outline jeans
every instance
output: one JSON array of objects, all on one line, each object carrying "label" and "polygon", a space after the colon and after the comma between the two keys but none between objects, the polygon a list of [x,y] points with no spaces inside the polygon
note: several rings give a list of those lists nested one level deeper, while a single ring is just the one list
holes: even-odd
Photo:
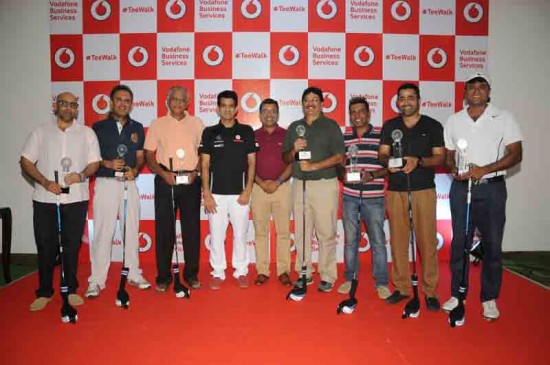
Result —
[{"label": "jeans", "polygon": [[[481,233],[484,256],[482,263],[481,282],[481,292],[480,296],[482,302],[498,298],[502,281],[502,243],[504,227],[506,218],[505,213],[507,194],[506,186],[504,181],[472,186],[472,193],[470,213],[468,242],[471,242],[473,231],[476,226]],[[450,191],[450,202],[452,219],[453,237],[451,245],[451,296],[459,297],[459,289],[462,277],[465,239],[467,182],[453,181]],[[466,288],[468,288],[469,265],[466,266],[465,280]]]},{"label": "jeans", "polygon": [[385,206],[385,202],[383,197],[377,198],[362,198],[343,195],[343,221],[345,233],[345,248],[344,252],[346,268],[344,274],[346,280],[349,281],[353,280],[354,271],[359,269],[358,260],[358,248],[360,240],[361,229],[358,217],[360,209],[361,215],[361,220],[366,222],[368,237],[372,252],[372,268],[376,286],[388,286],[388,269],[386,244],[386,240],[384,230]]}]

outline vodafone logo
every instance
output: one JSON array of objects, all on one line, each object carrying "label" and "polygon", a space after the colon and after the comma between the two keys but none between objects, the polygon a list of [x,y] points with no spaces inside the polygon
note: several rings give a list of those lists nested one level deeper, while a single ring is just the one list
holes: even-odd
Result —
[{"label": "vodafone logo", "polygon": [[400,114],[400,110],[397,107],[397,95],[394,95],[391,100],[390,103],[392,109],[395,113]]},{"label": "vodafone logo", "polygon": [[139,252],[146,252],[150,250],[152,246],[152,240],[150,236],[146,233],[140,232],[138,237],[139,247]]},{"label": "vodafone logo", "polygon": [[206,47],[202,55],[203,59],[208,65],[212,66],[216,66],[220,64],[223,60],[224,56],[223,50],[219,46],[215,45],[211,45],[211,46]]},{"label": "vodafone logo", "polygon": [[66,69],[70,67],[74,64],[75,60],[75,55],[73,51],[69,48],[65,47],[61,47],[63,48],[58,49],[55,53],[54,59],[57,66],[61,68]]},{"label": "vodafone logo", "polygon": [[242,2],[241,7],[241,12],[244,17],[248,19],[254,19],[258,17],[261,13],[262,9],[261,3],[257,0],[247,0]]},{"label": "vodafone logo", "polygon": [[437,242],[438,240],[437,249],[438,251],[443,247],[444,243],[444,239],[442,235],[441,235],[438,231],[436,235],[437,237]]},{"label": "vodafone logo", "polygon": [[366,67],[370,65],[374,62],[375,58],[374,52],[373,51],[370,47],[366,46],[360,46],[355,50],[354,55],[354,60],[359,66]]},{"label": "vodafone logo", "polygon": [[337,105],[337,100],[335,96],[332,93],[328,92],[324,92],[323,95],[324,100],[322,109],[324,113],[330,113],[334,111],[336,109]]},{"label": "vodafone logo", "polygon": [[211,251],[211,236],[209,233],[205,238],[205,239],[204,243],[207,250],[210,251]]},{"label": "vodafone logo", "polygon": [[253,92],[247,92],[241,99],[241,106],[244,111],[248,113],[253,113],[257,111],[261,102],[261,99],[258,94],[257,94]]},{"label": "vodafone logo", "polygon": [[411,6],[405,1],[396,1],[391,7],[391,14],[394,19],[398,21],[404,21],[410,18],[412,11]]},{"label": "vodafone logo", "polygon": [[318,16],[323,19],[328,20],[334,18],[337,12],[337,5],[331,0],[323,0],[318,2],[316,9]]},{"label": "vodafone logo", "polygon": [[131,65],[135,67],[141,67],[145,65],[148,61],[149,57],[147,50],[144,47],[140,46],[136,46],[132,48],[131,48],[128,54],[128,60]]},{"label": "vodafone logo", "polygon": [[279,50],[278,55],[279,60],[282,64],[286,66],[290,66],[294,65],[298,62],[300,55],[299,51],[295,46],[291,45],[285,45]]},{"label": "vodafone logo", "polygon": [[97,94],[92,100],[92,109],[98,114],[103,115],[101,114],[106,114],[109,112],[110,108],[110,99],[107,95],[103,94]]},{"label": "vodafone logo", "polygon": [[475,23],[480,21],[483,16],[484,13],[483,8],[480,4],[472,2],[472,3],[467,4],[464,9],[463,14],[466,20],[471,23]]},{"label": "vodafone logo", "polygon": [[185,14],[187,9],[185,4],[183,0],[171,0],[166,3],[165,10],[166,15],[171,19],[176,20],[182,18]]},{"label": "vodafone logo", "polygon": [[433,68],[438,69],[442,68],[447,62],[447,55],[445,51],[443,49],[439,48],[433,48],[428,52],[427,57],[427,61],[429,65]]},{"label": "vodafone logo", "polygon": [[[365,240],[366,244],[363,246],[359,245],[359,249],[358,247],[359,252],[367,252],[370,248],[370,244],[368,238],[368,236],[366,232],[361,232],[361,240],[359,241]],[[361,245],[361,242],[360,243]]]},{"label": "vodafone logo", "polygon": [[91,8],[91,13],[93,18],[99,21],[103,21],[109,18],[111,14],[111,7],[108,1],[102,0],[97,0],[92,3]]}]

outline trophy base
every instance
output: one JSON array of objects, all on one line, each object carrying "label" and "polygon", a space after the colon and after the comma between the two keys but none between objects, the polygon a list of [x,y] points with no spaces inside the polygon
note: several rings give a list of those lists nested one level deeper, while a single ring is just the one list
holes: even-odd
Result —
[{"label": "trophy base", "polygon": [[69,194],[70,192],[70,187],[61,187],[61,194]]},{"label": "trophy base", "polygon": [[346,174],[346,181],[349,183],[357,183],[361,181],[361,173],[359,172],[350,172]]},{"label": "trophy base", "polygon": [[403,159],[404,158],[390,158],[388,162],[388,168],[401,168],[404,166]]},{"label": "trophy base", "polygon": [[311,151],[300,151],[296,153],[295,157],[296,161],[307,161],[311,160]]},{"label": "trophy base", "polygon": [[185,175],[178,175],[180,176],[176,176],[176,185],[189,185],[189,176]]}]

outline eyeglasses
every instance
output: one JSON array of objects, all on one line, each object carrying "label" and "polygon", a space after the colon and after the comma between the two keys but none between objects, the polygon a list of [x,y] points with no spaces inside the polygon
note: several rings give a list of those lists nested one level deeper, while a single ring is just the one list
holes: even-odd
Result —
[{"label": "eyeglasses", "polygon": [[60,106],[65,107],[69,107],[72,109],[78,109],[79,105],[77,102],[69,102],[65,100],[58,100],[57,103]]}]

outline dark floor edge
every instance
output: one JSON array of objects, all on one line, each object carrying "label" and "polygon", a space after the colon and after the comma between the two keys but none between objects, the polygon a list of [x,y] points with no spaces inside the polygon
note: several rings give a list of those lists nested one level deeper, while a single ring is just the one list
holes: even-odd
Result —
[{"label": "dark floor edge", "polygon": [[504,269],[509,272],[513,274],[539,286],[547,290],[550,290],[550,287],[546,286],[543,284],[530,278],[519,273],[515,271],[504,266]]}]

